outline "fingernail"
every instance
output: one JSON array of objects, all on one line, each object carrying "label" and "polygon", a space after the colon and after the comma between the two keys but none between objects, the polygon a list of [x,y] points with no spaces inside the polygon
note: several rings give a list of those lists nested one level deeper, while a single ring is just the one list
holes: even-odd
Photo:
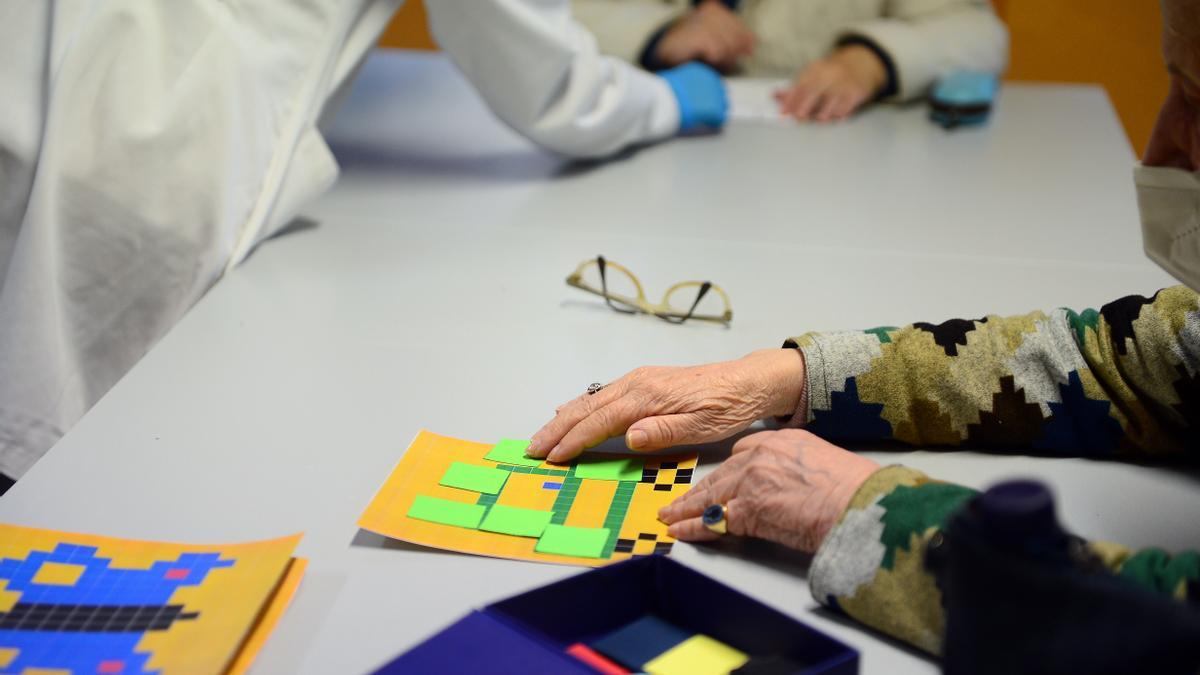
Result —
[{"label": "fingernail", "polygon": [[540,441],[534,439],[530,441],[524,453],[528,456],[534,457],[538,456],[537,454],[540,449]]},{"label": "fingernail", "polygon": [[549,461],[554,462],[558,462],[561,458],[560,445],[555,445],[548,454],[546,458]]},{"label": "fingernail", "polygon": [[638,429],[630,430],[627,436],[627,442],[630,449],[639,449],[645,446],[648,442],[648,435],[645,431]]},{"label": "fingernail", "polygon": [[668,535],[674,538],[679,538],[679,529],[676,525],[671,525],[668,529]]}]

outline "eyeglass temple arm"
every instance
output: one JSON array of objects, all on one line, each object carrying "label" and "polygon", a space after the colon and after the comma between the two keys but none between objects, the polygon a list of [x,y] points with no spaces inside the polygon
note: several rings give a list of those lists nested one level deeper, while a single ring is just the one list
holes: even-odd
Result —
[{"label": "eyeglass temple arm", "polygon": [[607,289],[606,272],[607,263],[603,255],[597,255],[597,264],[601,281],[602,292],[605,301],[608,306],[615,311],[631,314],[637,313],[634,310],[619,307],[612,302]]}]

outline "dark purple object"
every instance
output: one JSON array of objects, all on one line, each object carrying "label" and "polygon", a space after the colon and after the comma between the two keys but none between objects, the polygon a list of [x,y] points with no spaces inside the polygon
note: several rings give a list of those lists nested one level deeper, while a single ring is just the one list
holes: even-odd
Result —
[{"label": "dark purple object", "polygon": [[[793,673],[850,675],[858,672],[858,651],[771,608],[666,557],[653,554],[592,570],[487,606],[397,658],[377,673],[432,673],[486,672],[490,673],[593,672],[584,665],[582,671],[559,666],[567,647],[577,642],[588,644],[644,616],[655,615],[688,632],[705,634],[755,658],[767,657],[795,665]],[[780,591],[795,594],[797,604],[805,590],[800,585]],[[512,660],[493,658],[503,651],[512,656]]]}]

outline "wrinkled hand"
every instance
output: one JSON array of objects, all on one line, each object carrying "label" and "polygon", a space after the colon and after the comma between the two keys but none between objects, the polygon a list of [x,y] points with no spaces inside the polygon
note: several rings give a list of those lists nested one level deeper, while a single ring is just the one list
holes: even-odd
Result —
[{"label": "wrinkled hand", "polygon": [[788,415],[795,413],[805,381],[803,355],[796,349],[773,349],[754,352],[738,360],[692,367],[645,367],[634,370],[593,395],[584,394],[561,406],[555,417],[533,436],[527,454],[533,457],[548,457],[552,461],[566,461],[611,437],[624,434],[629,449],[641,451],[657,450],[675,445],[712,442],[732,436],[762,417]]},{"label": "wrinkled hand", "polygon": [[860,45],[849,45],[840,48],[827,58],[811,63],[798,74],[790,88],[776,93],[781,113],[803,120],[826,122],[844,119],[876,95],[886,84],[886,69],[878,57],[869,49]]},{"label": "wrinkled hand", "polygon": [[723,503],[726,507],[726,526],[730,534],[762,538],[810,553],[815,552],[849,504],[855,492],[879,466],[876,462],[835,446],[806,431],[787,429],[757,433],[742,439],[734,446],[733,456],[695,485],[692,489],[659,512],[660,519],[669,525],[670,536],[687,541],[705,541],[720,537],[704,527],[700,517],[706,506]]},{"label": "wrinkled hand", "polygon": [[705,0],[694,10],[673,24],[658,43],[655,55],[661,62],[673,66],[698,59],[718,69],[729,69],[736,65],[739,59],[752,53],[755,45],[755,36],[736,14],[717,0]]}]

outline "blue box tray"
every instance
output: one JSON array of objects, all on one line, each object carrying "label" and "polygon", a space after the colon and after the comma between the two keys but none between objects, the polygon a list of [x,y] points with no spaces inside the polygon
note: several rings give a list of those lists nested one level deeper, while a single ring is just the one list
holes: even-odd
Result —
[{"label": "blue box tray", "polygon": [[595,670],[564,652],[574,643],[588,644],[644,616],[654,615],[692,633],[703,633],[751,656],[747,671],[755,672],[851,675],[858,672],[858,651],[737,591],[662,555],[640,557],[594,570],[508,598],[476,611],[382,667],[376,674],[415,673],[554,673],[594,675]]}]

